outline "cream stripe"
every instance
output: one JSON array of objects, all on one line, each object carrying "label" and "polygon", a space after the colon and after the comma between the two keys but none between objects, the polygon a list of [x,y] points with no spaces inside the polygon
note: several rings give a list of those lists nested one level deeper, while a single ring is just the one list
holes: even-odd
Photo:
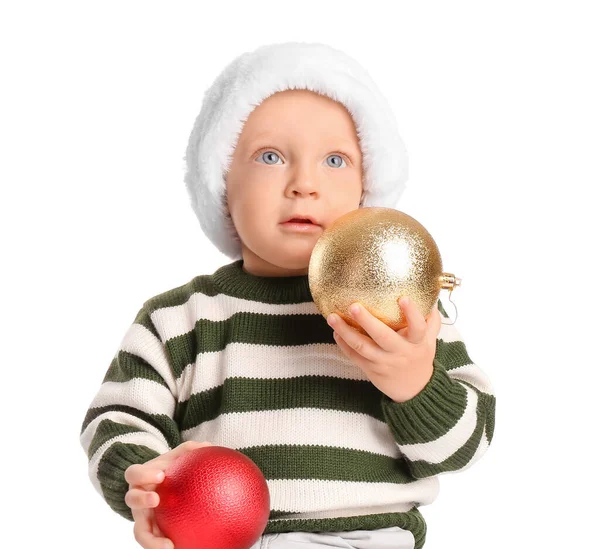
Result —
[{"label": "cream stripe", "polygon": [[120,345],[120,349],[140,357],[151,365],[165,381],[172,393],[176,394],[176,382],[167,357],[166,351],[162,342],[156,338],[156,336],[141,324],[133,323],[129,328],[124,337]]},{"label": "cream stripe", "polygon": [[423,479],[419,479],[407,484],[337,481],[313,479],[279,479],[267,480],[271,499],[270,508],[280,511],[288,511],[295,514],[291,518],[303,518],[301,514],[305,513],[307,517],[322,518],[360,514],[365,511],[369,514],[377,512],[393,512],[385,510],[374,511],[374,507],[400,509],[401,513],[411,509],[415,502],[426,504],[433,502],[439,491],[439,480],[433,476]]},{"label": "cream stripe", "polygon": [[95,418],[86,428],[80,437],[81,444],[87,454],[90,446],[95,435],[99,423],[104,420],[109,420],[124,425],[135,427],[145,432],[139,434],[139,436],[151,434],[152,438],[158,438],[165,447],[168,448],[168,442],[160,430],[154,426],[136,416],[120,411],[108,411]]},{"label": "cream stripe", "polygon": [[347,379],[362,380],[368,381],[366,374],[346,357],[336,344],[311,344],[296,346],[267,346],[233,342],[221,351],[201,354],[197,356],[197,364],[190,364],[184,370],[178,381],[178,389],[181,402],[187,400],[190,396],[222,385],[226,378],[237,377],[257,379],[288,379],[293,377],[310,375],[331,376]]},{"label": "cream stripe", "polygon": [[476,427],[477,419],[477,405],[478,397],[476,392],[468,386],[464,386],[467,392],[467,403],[466,408],[462,416],[457,423],[445,434],[434,441],[414,444],[398,445],[401,451],[410,461],[424,460],[430,463],[435,464],[442,462],[453,454],[462,447],[473,433]]},{"label": "cream stripe", "polygon": [[108,448],[117,442],[143,445],[162,454],[170,450],[169,446],[151,434],[146,432],[136,432],[119,435],[105,442],[92,457],[89,462],[88,473],[91,480],[96,490],[103,495],[100,483],[98,477],[98,468],[100,460]]},{"label": "cream stripe", "polygon": [[491,381],[485,372],[475,364],[471,363],[457,368],[452,369],[447,372],[450,377],[455,380],[468,382],[481,391],[490,395],[493,395],[493,387]]},{"label": "cream stripe", "polygon": [[188,333],[193,330],[196,322],[201,319],[213,321],[223,321],[228,319],[235,313],[243,312],[278,315],[301,314],[320,314],[314,302],[308,302],[293,304],[271,304],[252,301],[221,294],[212,297],[201,293],[194,293],[187,302],[181,305],[157,309],[151,315],[152,320],[164,343],[172,338]]},{"label": "cream stripe", "polygon": [[462,336],[458,330],[454,325],[447,325],[442,323],[437,338],[442,340],[448,343],[458,341],[463,341]]},{"label": "cream stripe", "polygon": [[104,382],[91,404],[89,408],[96,408],[111,405],[123,405],[130,406],[148,414],[165,414],[172,418],[174,414],[176,401],[170,391],[165,387],[154,381],[141,378],[134,378],[125,382]]},{"label": "cream stripe", "polygon": [[182,440],[206,441],[235,449],[246,448],[264,445],[314,445],[338,447],[360,450],[396,458],[401,456],[389,427],[386,423],[365,414],[310,408],[298,408],[294,409],[273,410],[223,414],[198,426],[182,432]]}]

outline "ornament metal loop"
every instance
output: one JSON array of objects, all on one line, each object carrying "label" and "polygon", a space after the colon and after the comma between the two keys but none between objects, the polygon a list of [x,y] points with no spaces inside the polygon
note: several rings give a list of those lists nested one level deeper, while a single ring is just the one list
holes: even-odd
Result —
[{"label": "ornament metal loop", "polygon": [[447,323],[442,321],[442,324],[447,325],[454,325],[458,317],[458,311],[455,303],[451,300],[451,296],[452,292],[456,287],[461,286],[462,279],[457,277],[451,273],[443,273],[440,276],[440,284],[442,289],[449,289],[449,300],[453,305],[455,309],[456,315],[455,320],[451,323]]}]

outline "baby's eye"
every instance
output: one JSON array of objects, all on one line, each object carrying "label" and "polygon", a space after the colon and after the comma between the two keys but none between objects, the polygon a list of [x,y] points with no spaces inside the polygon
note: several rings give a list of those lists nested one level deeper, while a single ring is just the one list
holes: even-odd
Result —
[{"label": "baby's eye", "polygon": [[[336,158],[341,160],[342,163],[343,161],[343,166],[341,166],[342,167],[346,166],[345,160],[340,155],[334,154],[335,155],[330,155],[327,160],[329,161],[330,158]],[[328,164],[332,167],[340,167],[339,164],[339,161],[337,161],[333,164],[330,164],[328,161]]]},{"label": "baby's eye", "polygon": [[273,157],[280,159],[279,155],[273,151],[265,151],[265,152],[261,154],[258,158],[262,159],[266,159],[264,163],[271,165],[275,164]]},{"label": "baby's eye", "polygon": [[[269,165],[273,165],[277,163],[276,159],[282,160],[277,153],[273,151],[266,151],[257,157],[261,163],[265,163]],[[343,157],[336,154],[332,154],[327,159],[329,167],[346,167],[345,161]],[[328,160],[336,157],[336,160],[331,163]],[[340,162],[342,163],[340,166]]]}]

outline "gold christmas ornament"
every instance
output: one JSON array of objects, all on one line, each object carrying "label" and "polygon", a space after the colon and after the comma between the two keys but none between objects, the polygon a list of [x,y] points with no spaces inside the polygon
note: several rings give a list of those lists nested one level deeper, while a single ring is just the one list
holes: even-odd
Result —
[{"label": "gold christmas ornament", "polygon": [[413,301],[424,316],[428,315],[436,304],[441,289],[452,290],[461,284],[461,280],[450,273],[443,272],[441,256],[435,241],[426,229],[412,217],[396,209],[379,207],[366,207],[354,210],[338,218],[319,238],[311,254],[308,273],[310,290],[315,304],[326,319],[333,312],[337,313],[349,324],[365,335],[364,329],[350,316],[349,307],[353,302],[359,302],[373,315],[396,331],[408,325],[397,300],[406,295]]}]

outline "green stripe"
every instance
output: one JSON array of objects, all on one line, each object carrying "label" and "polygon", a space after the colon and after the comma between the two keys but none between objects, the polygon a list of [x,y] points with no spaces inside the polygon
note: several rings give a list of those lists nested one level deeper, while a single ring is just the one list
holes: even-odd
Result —
[{"label": "green stripe", "polygon": [[488,444],[491,444],[494,435],[495,423],[495,415],[496,397],[493,395],[482,393],[481,392],[479,396],[482,406],[484,407],[486,415],[485,419],[486,437]]},{"label": "green stripe", "polygon": [[252,459],[261,470],[266,479],[314,479],[356,482],[389,483],[407,484],[415,481],[405,460],[401,458],[394,458],[370,452],[336,447],[308,445],[265,445],[239,449],[237,450]]},{"label": "green stripe", "polygon": [[[280,520],[276,522],[268,521],[264,534],[283,532],[343,531],[372,530],[396,526],[412,532],[415,539],[415,549],[422,549],[425,543],[427,530],[426,523],[422,515],[415,506],[411,511],[404,513],[387,513],[323,519],[298,519]],[[269,519],[273,519],[290,515],[289,511],[272,510]]]},{"label": "green stripe", "polygon": [[170,339],[166,343],[167,350],[172,359],[174,373],[178,378],[188,364],[195,363],[197,354],[222,351],[229,343],[246,343],[256,345],[281,346],[303,345],[319,343],[335,344],[333,337],[333,330],[322,315],[305,314],[276,315],[239,312],[222,321],[213,321],[202,319],[197,321],[194,330]]},{"label": "green stripe", "polygon": [[435,358],[443,364],[447,371],[466,365],[473,363],[467,352],[466,346],[463,341],[446,342],[438,338],[436,344]]},{"label": "green stripe", "polygon": [[442,316],[442,317],[449,318],[449,316],[445,310],[442,304],[441,300],[438,299],[437,303],[438,305],[438,309],[440,312]]},{"label": "green stripe", "polygon": [[475,453],[483,435],[483,431],[486,420],[487,411],[485,402],[478,401],[477,410],[477,420],[476,427],[472,434],[463,446],[445,460],[437,464],[432,464],[423,460],[410,461],[410,469],[416,478],[423,478],[445,472],[455,471],[467,465]]},{"label": "green stripe", "polygon": [[222,413],[221,409],[221,405],[223,398],[223,384],[204,392],[192,395],[188,400],[180,402],[176,405],[176,410],[174,416],[175,420],[182,431],[189,428],[195,427],[206,421],[214,419]]},{"label": "green stripe", "polygon": [[370,381],[355,380],[326,376],[299,376],[294,378],[270,379],[227,378],[223,385],[191,396],[187,401],[178,405],[176,417],[182,431],[196,427],[201,423],[215,418],[221,414],[299,408],[315,408],[367,414],[381,421],[385,421],[380,402],[382,394]]},{"label": "green stripe", "polygon": [[491,444],[493,437],[495,425],[495,415],[496,399],[495,395],[483,392],[472,384],[460,379],[460,383],[468,386],[478,394],[478,402],[484,407],[486,416],[485,420],[486,424],[486,437],[489,444]]},{"label": "green stripe", "polygon": [[136,427],[118,423],[108,419],[104,419],[99,423],[93,437],[92,441],[88,450],[88,459],[91,459],[92,457],[101,446],[110,440],[121,435],[127,434],[135,432],[144,433],[145,431]]},{"label": "green stripe", "polygon": [[132,407],[123,405],[106,405],[108,406],[90,408],[85,417],[81,430],[81,434],[89,424],[97,417],[108,412],[122,412],[141,419],[158,429],[164,435],[167,442],[172,449],[181,443],[181,437],[179,429],[174,420],[165,414],[148,414]]},{"label": "green stripe", "polygon": [[151,314],[159,309],[169,307],[176,307],[185,304],[194,293],[201,293],[207,296],[212,297],[219,294],[220,292],[211,279],[212,275],[206,275],[197,276],[185,284],[162,293],[155,296],[146,301],[144,305]]},{"label": "green stripe", "polygon": [[140,378],[149,380],[155,382],[168,389],[168,385],[157,371],[144,359],[136,355],[126,351],[120,350],[113,359],[104,377],[103,382],[127,382],[134,378]]}]

